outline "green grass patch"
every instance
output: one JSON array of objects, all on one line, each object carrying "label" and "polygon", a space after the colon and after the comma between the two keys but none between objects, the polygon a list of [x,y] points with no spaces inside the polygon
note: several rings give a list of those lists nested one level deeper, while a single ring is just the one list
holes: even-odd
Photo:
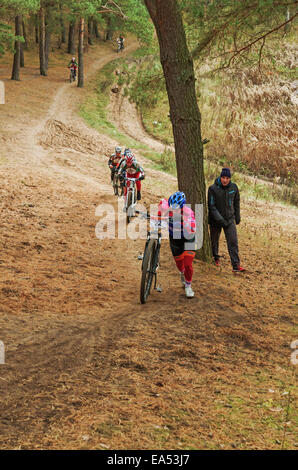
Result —
[{"label": "green grass patch", "polygon": [[[163,153],[154,152],[145,145],[123,134],[109,121],[107,109],[108,110],[110,90],[116,80],[114,70],[124,63],[124,59],[116,59],[103,67],[95,79],[89,83],[87,90],[87,96],[79,111],[82,118],[92,127],[100,132],[113,138],[118,141],[121,146],[133,148],[140,151],[141,155],[152,161],[154,168],[168,173],[177,177],[175,155],[171,150],[165,148]],[[296,185],[263,184],[256,181],[248,181],[245,175],[250,173],[244,162],[240,160],[233,163],[233,167],[239,170],[233,174],[233,180],[239,187],[240,192],[247,197],[274,202],[283,202],[297,206],[298,204],[298,190]],[[143,111],[143,122],[146,129],[150,134],[167,144],[173,144],[173,138],[170,120],[168,117],[168,102],[166,98],[153,108],[148,107]],[[209,185],[213,183],[215,178],[219,176],[222,166],[230,165],[225,156],[214,162],[207,160],[204,161],[206,184]],[[140,55],[144,52],[139,51]]]}]

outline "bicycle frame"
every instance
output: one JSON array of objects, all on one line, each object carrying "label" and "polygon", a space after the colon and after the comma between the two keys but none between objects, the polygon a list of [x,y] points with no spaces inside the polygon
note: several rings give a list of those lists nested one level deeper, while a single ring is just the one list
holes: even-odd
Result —
[{"label": "bicycle frame", "polygon": [[[142,275],[141,290],[141,302],[144,303],[146,302],[146,298],[150,293],[152,281],[154,275],[154,289],[160,292],[162,291],[161,287],[157,285],[157,271],[159,267],[160,252],[162,236],[162,221],[167,219],[163,217],[150,217],[149,213],[143,213],[137,210],[135,214],[139,214],[147,219],[147,221],[150,221],[150,225],[148,225],[147,232],[147,238],[144,251],[141,270],[143,274]],[[149,291],[144,298],[144,291],[142,291],[144,287],[143,281],[144,271],[144,262],[146,258],[147,250],[149,245],[152,240],[156,240],[154,255],[152,265],[150,265],[150,269],[145,272],[149,275],[148,285],[146,287]],[[153,230],[151,229],[153,224]]]},{"label": "bicycle frame", "polygon": [[[136,213],[135,208],[137,203],[136,196],[136,181],[139,179],[126,177],[125,180],[129,182],[129,186],[127,186],[127,190],[125,202],[125,206],[126,212],[129,212],[129,216],[133,217]],[[132,193],[132,202],[130,206],[129,207],[127,206],[129,198],[129,193]]]}]

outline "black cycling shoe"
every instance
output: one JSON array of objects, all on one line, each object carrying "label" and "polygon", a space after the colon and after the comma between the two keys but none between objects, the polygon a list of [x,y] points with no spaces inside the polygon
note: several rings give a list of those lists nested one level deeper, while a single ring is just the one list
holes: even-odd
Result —
[{"label": "black cycling shoe", "polygon": [[138,201],[141,200],[141,192],[139,191],[137,191],[137,199]]}]

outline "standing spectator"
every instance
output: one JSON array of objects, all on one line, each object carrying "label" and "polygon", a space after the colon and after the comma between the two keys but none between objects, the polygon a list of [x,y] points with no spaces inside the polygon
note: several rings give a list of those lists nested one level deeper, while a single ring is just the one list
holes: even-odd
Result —
[{"label": "standing spectator", "polygon": [[238,251],[238,242],[236,225],[240,224],[240,199],[239,190],[236,184],[231,182],[231,173],[229,168],[223,168],[219,177],[215,181],[213,185],[208,188],[208,199],[209,219],[211,242],[213,256],[216,266],[220,265],[220,258],[218,254],[219,238],[223,227],[226,239],[231,262],[233,268],[233,272],[242,272],[246,270],[240,266],[240,261]]}]

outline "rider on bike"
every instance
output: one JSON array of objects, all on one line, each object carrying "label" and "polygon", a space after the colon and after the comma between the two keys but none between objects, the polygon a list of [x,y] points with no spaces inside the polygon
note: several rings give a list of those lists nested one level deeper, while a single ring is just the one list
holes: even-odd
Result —
[{"label": "rider on bike", "polygon": [[124,39],[122,35],[121,36],[121,33],[117,39],[118,46],[119,50],[123,50],[124,48]]},{"label": "rider on bike", "polygon": [[68,67],[69,68],[74,70],[74,78],[76,78],[76,72],[78,68],[78,63],[75,57],[72,57],[71,61],[69,62]]},{"label": "rider on bike", "polygon": [[194,297],[194,292],[192,289],[191,285],[193,273],[193,260],[195,256],[195,242],[196,224],[195,215],[191,208],[187,207],[185,195],[183,192],[177,191],[167,199],[163,199],[159,204],[158,216],[168,216],[169,234],[170,247],[176,264],[179,271],[182,284],[185,288],[186,297],[190,298]]},{"label": "rider on bike", "polygon": [[120,162],[123,158],[122,149],[120,146],[116,146],[115,149],[115,153],[112,154],[109,159],[108,164],[109,167],[111,171],[111,182],[113,182],[114,174],[117,169]]},{"label": "rider on bike", "polygon": [[[137,200],[139,201],[141,198],[141,180],[145,179],[145,174],[143,169],[137,162],[133,154],[131,153],[127,153],[126,157],[118,169],[118,174],[120,178],[123,172],[125,172],[127,178],[133,178],[137,179],[136,183],[137,191]],[[124,188],[124,196],[126,197],[127,192],[127,188],[130,182],[128,181]]]},{"label": "rider on bike", "polygon": [[126,156],[131,153],[133,152],[128,148],[125,148],[124,153],[123,151],[122,157],[118,164],[117,165],[118,170],[122,164],[126,159]]}]

